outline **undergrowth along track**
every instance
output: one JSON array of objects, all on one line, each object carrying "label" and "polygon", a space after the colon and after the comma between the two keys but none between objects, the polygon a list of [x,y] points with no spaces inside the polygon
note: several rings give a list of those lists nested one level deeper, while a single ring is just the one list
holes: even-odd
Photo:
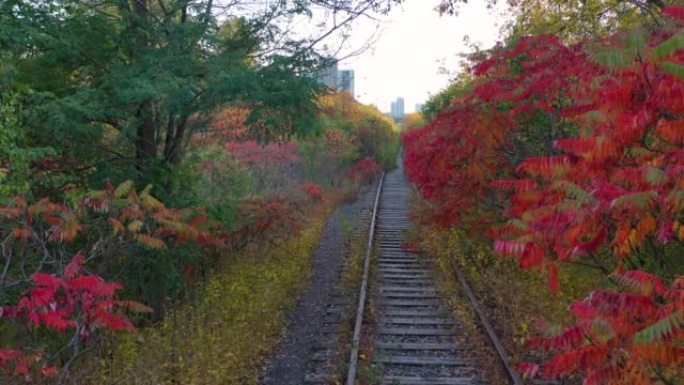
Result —
[{"label": "undergrowth along track", "polygon": [[[356,385],[359,380],[358,362],[360,337],[362,328],[370,328],[373,332],[374,355],[372,366],[376,378],[364,378],[363,382],[393,385],[450,385],[485,384],[475,367],[469,362],[466,337],[453,318],[450,310],[444,306],[444,300],[431,275],[430,267],[415,253],[405,248],[405,231],[410,227],[409,208],[411,187],[405,178],[401,160],[397,169],[383,176],[379,185],[369,228],[368,243],[364,264],[364,270],[358,298],[358,304],[347,374],[346,385]],[[464,289],[513,384],[521,384],[520,379],[510,367],[498,340],[475,299],[465,284]],[[376,325],[363,325],[368,292],[374,292],[373,300],[376,316]],[[370,278],[370,259],[374,246],[377,251],[376,275]]]}]

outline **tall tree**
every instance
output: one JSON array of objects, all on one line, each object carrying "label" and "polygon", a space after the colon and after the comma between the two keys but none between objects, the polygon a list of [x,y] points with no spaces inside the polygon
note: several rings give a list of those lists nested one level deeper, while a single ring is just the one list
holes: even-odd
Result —
[{"label": "tall tree", "polygon": [[[588,37],[604,36],[611,33],[622,31],[638,26],[653,26],[662,23],[662,10],[667,1],[659,0],[580,0],[560,1],[538,0],[505,0],[512,13],[513,19],[503,27],[508,36],[518,37],[526,35],[543,33],[556,35],[567,41],[573,42]],[[468,0],[442,0],[437,8],[440,13],[452,15],[457,14],[460,8]],[[487,0],[487,6],[492,7],[502,2],[499,0]]]},{"label": "tall tree", "polygon": [[[73,171],[84,171],[101,179],[136,171],[142,179],[149,179],[180,161],[193,133],[204,128],[215,111],[222,106],[237,105],[249,108],[256,135],[264,139],[300,134],[314,127],[315,97],[319,89],[311,74],[318,61],[320,42],[367,12],[383,12],[396,0],[284,1],[256,3],[244,0],[189,0],[29,1],[9,0],[0,4],[0,49],[13,52],[19,80],[40,94],[32,123],[44,141],[61,143],[59,167]],[[289,29],[294,20],[312,17],[320,8],[342,20],[316,36],[298,36]]]}]

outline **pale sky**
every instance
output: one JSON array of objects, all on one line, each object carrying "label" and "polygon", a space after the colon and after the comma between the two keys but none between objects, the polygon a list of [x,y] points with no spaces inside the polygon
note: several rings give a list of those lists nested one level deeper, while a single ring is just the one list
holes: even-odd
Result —
[{"label": "pale sky", "polygon": [[[475,43],[484,49],[493,46],[499,39],[499,28],[506,18],[502,8],[495,10],[487,10],[484,0],[473,0],[463,5],[458,16],[440,16],[434,9],[440,0],[408,0],[390,12],[381,25],[377,39],[370,49],[357,56],[341,61],[339,69],[355,69],[355,96],[361,103],[374,104],[383,112],[389,111],[391,102],[400,96],[405,97],[405,112],[412,112],[416,103],[423,103],[429,96],[446,87],[453,76],[459,69],[459,54],[472,52],[464,40],[465,35],[469,36],[471,43]],[[350,40],[350,46],[362,46],[374,32],[376,23],[366,20],[355,25]],[[445,73],[445,69],[452,74]]]}]

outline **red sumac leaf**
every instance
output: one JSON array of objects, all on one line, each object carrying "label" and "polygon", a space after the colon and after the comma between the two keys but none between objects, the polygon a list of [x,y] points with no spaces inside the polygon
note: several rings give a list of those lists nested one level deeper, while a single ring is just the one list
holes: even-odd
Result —
[{"label": "red sumac leaf", "polygon": [[676,19],[681,22],[684,22],[684,7],[672,5],[668,5],[670,6],[665,6],[663,9],[663,13]]},{"label": "red sumac leaf", "polygon": [[558,290],[559,285],[558,276],[558,268],[556,264],[554,263],[549,263],[547,267],[548,275],[548,281],[549,287],[552,293],[556,293]]},{"label": "red sumac leaf", "polygon": [[64,273],[64,277],[68,279],[72,279],[81,273],[82,266],[84,262],[84,256],[78,252],[72,259],[66,267]]}]

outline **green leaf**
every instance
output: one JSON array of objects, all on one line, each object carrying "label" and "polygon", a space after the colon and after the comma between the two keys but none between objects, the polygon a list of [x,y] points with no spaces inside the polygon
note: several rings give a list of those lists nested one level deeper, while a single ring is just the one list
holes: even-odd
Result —
[{"label": "green leaf", "polygon": [[588,203],[594,200],[592,196],[585,190],[581,187],[571,182],[567,181],[562,181],[555,183],[554,187],[563,191],[567,194],[567,196],[581,203]]},{"label": "green leaf", "polygon": [[153,189],[153,185],[152,184],[148,184],[140,193],[139,195],[142,196],[149,195],[152,189]]},{"label": "green leaf", "polygon": [[131,180],[127,180],[119,185],[115,190],[114,195],[115,198],[121,198],[127,195],[133,186],[133,181]]},{"label": "green leaf", "polygon": [[616,70],[623,69],[629,67],[632,63],[634,59],[635,55],[631,53],[628,53],[622,50],[614,49],[605,49],[595,54],[594,58],[597,63],[602,65],[612,70]]},{"label": "green leaf", "polygon": [[648,34],[645,30],[641,28],[637,28],[627,33],[625,41],[627,47],[631,49],[635,49],[637,52],[641,51],[643,47],[646,47],[648,39]]},{"label": "green leaf", "polygon": [[675,63],[669,62],[665,62],[660,64],[661,67],[664,71],[669,73],[681,79],[684,79],[684,66]]},{"label": "green leaf", "polygon": [[527,230],[529,226],[523,221],[519,219],[515,218],[510,220],[510,223],[518,229],[523,231]]},{"label": "green leaf", "polygon": [[646,179],[650,185],[658,186],[661,185],[667,181],[667,174],[661,169],[656,167],[648,166],[646,169]]},{"label": "green leaf", "polygon": [[652,343],[656,341],[661,341],[671,334],[676,330],[684,328],[684,315],[681,311],[677,311],[634,334],[633,339],[634,343]]},{"label": "green leaf", "polygon": [[594,337],[598,338],[602,343],[604,343],[611,339],[615,336],[615,332],[610,323],[603,318],[600,317],[593,320],[591,324],[591,328],[594,335]]},{"label": "green leaf", "polygon": [[683,207],[684,209],[684,190],[678,189],[674,189],[676,190],[671,191],[669,195],[668,196],[668,201],[673,205],[675,210],[677,211],[682,210]]},{"label": "green leaf", "polygon": [[676,50],[684,48],[684,32],[680,32],[673,36],[669,39],[663,42],[653,49],[653,57],[657,58],[661,58],[669,55],[675,52]]},{"label": "green leaf", "polygon": [[611,203],[611,208],[631,208],[633,207],[641,209],[645,209],[650,208],[653,203],[657,198],[657,193],[654,191],[645,191],[647,192],[642,192],[626,194],[614,199]]},{"label": "green leaf", "polygon": [[557,210],[560,212],[572,211],[576,211],[582,209],[583,205],[583,203],[577,200],[566,200],[566,201],[558,203],[559,204],[555,205]]},{"label": "green leaf", "polygon": [[602,123],[607,121],[608,120],[606,116],[603,112],[594,110],[595,111],[590,111],[585,114],[585,117],[589,122],[594,123]]}]

